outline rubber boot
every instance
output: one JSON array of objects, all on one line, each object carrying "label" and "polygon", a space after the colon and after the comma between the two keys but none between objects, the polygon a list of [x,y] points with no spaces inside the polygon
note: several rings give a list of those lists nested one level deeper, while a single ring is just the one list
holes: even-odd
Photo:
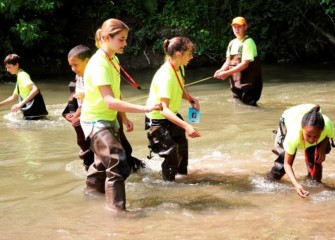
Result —
[{"label": "rubber boot", "polygon": [[271,171],[266,174],[265,179],[270,181],[279,180],[285,175],[284,162],[284,158],[285,152],[282,152],[274,162],[274,166],[272,167]]},{"label": "rubber boot", "polygon": [[104,193],[105,191],[105,187],[106,175],[105,170],[98,170],[94,163],[89,168],[87,172],[86,184],[88,188],[93,189],[91,188],[95,189],[99,192]]},{"label": "rubber boot", "polygon": [[80,150],[79,154],[79,158],[83,160],[83,166],[84,166],[86,171],[88,171],[89,166],[94,162],[94,154],[92,150],[90,149],[86,150],[87,151]]},{"label": "rubber boot", "polygon": [[187,175],[188,173],[188,157],[189,159],[188,152],[188,143],[186,137],[184,142],[181,144],[179,144],[179,155],[181,158],[177,171],[178,174]]},{"label": "rubber boot", "polygon": [[125,185],[124,181],[117,181],[113,182],[106,182],[105,189],[107,208],[113,211],[124,211],[126,208],[126,202]]},{"label": "rubber boot", "polygon": [[166,181],[175,181],[175,176],[177,171],[175,170],[177,169],[176,166],[170,165],[172,164],[167,164],[167,162],[165,159],[161,165],[162,169],[163,180]]}]

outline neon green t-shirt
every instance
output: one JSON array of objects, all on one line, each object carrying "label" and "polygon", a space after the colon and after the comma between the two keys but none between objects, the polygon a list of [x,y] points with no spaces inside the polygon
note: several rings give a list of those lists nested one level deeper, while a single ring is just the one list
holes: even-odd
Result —
[{"label": "neon green t-shirt", "polygon": [[28,96],[31,91],[31,89],[32,88],[28,87],[35,83],[33,83],[28,73],[27,73],[21,69],[20,69],[17,75],[17,81],[16,86],[13,92],[14,95],[18,95],[18,91],[17,86],[19,87],[20,96],[24,99]]},{"label": "neon green t-shirt", "polygon": [[[229,58],[231,54],[232,55],[236,55],[241,53],[239,53],[239,48],[242,47],[242,56],[241,61],[248,60],[252,62],[254,61],[254,58],[258,56],[257,49],[256,45],[252,38],[247,38],[244,42],[235,38],[229,43],[228,48],[226,53],[226,57]],[[242,46],[243,44],[243,48]]]},{"label": "neon green t-shirt", "polygon": [[[287,133],[283,144],[285,152],[292,155],[296,152],[297,149],[302,149],[310,147],[317,144],[311,144],[305,141],[305,147],[302,138],[302,131],[301,124],[303,116],[315,106],[314,104],[302,104],[290,108],[284,111],[282,117],[284,118],[286,129],[287,127]],[[334,136],[334,126],[332,122],[326,115],[322,114],[323,118],[324,118],[325,126],[318,141],[319,144],[322,141],[327,137],[332,139]]]},{"label": "neon green t-shirt", "polygon": [[[117,115],[117,110],[109,109],[104,101],[102,96],[99,90],[99,86],[109,85],[111,88],[116,99],[120,99],[121,92],[120,91],[120,66],[118,60],[116,56],[113,57],[114,66],[111,64],[108,59],[105,53],[99,48],[96,53],[91,57],[85,69],[84,76],[85,92],[85,96],[82,107],[81,114],[81,120],[86,121],[95,121],[102,120],[111,121],[115,120]],[[116,66],[117,70],[113,67]]]},{"label": "neon green t-shirt", "polygon": [[[150,89],[149,96],[146,103],[148,107],[161,101],[161,98],[165,98],[169,99],[169,108],[173,113],[177,114],[181,106],[182,102],[183,91],[180,86],[176,75],[172,67],[167,60],[157,71],[154,76],[151,84]],[[148,118],[155,119],[166,119],[159,111],[155,110],[151,112],[146,114]],[[181,74],[181,71],[177,71],[178,77],[181,83],[182,87],[184,87],[184,79]]]}]

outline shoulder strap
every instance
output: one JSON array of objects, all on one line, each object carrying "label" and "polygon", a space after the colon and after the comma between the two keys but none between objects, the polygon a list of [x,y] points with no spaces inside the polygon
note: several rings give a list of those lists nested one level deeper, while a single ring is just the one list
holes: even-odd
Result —
[{"label": "shoulder strap", "polygon": [[22,100],[22,97],[21,97],[19,88],[18,83],[17,81],[16,86],[17,89],[19,102],[23,101]]},{"label": "shoulder strap", "polygon": [[243,44],[248,38],[249,40],[249,36],[247,34],[242,40],[242,45],[239,47],[238,52],[240,54],[242,54]]},{"label": "shoulder strap", "polygon": [[[242,40],[242,45],[238,50],[239,53],[242,53],[243,45],[243,44],[246,40],[250,38],[247,34]],[[229,43],[228,47],[229,53],[231,52],[231,48],[234,40],[231,40]]]},{"label": "shoulder strap", "polygon": [[230,41],[228,46],[229,54],[230,54],[233,41],[234,40]]},{"label": "shoulder strap", "polygon": [[247,39],[251,38],[247,35],[242,39],[242,43],[244,43]]}]

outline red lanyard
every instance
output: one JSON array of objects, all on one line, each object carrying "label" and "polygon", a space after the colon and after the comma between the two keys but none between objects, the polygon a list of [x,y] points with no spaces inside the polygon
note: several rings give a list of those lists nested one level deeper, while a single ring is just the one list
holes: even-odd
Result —
[{"label": "red lanyard", "polygon": [[115,65],[112,59],[108,54],[107,52],[106,52],[102,49],[101,49],[105,54],[109,61],[113,66],[122,79],[127,82],[134,87],[140,90],[141,90],[141,87],[137,83],[125,70],[118,62],[120,68],[125,75],[126,75],[129,80],[125,79],[121,74],[119,70]]},{"label": "red lanyard", "polygon": [[309,164],[308,157],[308,156],[305,145],[305,140],[303,140],[304,146],[305,159],[307,168],[311,176],[314,177],[316,169],[316,162],[318,155],[317,145],[316,143],[314,154],[314,159],[313,166],[312,170]]},{"label": "red lanyard", "polygon": [[173,64],[169,61],[170,64],[174,71],[178,81],[180,87],[183,92],[187,97],[189,102],[192,102],[193,101],[191,96],[187,93],[185,91],[180,80],[176,70]]}]

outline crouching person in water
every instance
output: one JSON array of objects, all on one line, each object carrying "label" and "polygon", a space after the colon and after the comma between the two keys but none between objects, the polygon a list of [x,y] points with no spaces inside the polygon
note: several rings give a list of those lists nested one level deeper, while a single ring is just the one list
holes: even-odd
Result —
[{"label": "crouching person in water", "polygon": [[196,109],[200,108],[198,101],[190,96],[184,88],[184,68],[193,57],[193,51],[194,45],[188,38],[182,37],[176,37],[169,40],[167,38],[163,44],[163,48],[166,55],[166,61],[159,69],[154,76],[151,84],[149,96],[147,100],[147,105],[152,104],[158,101],[162,103],[162,109],[159,111],[153,111],[146,114],[145,129],[149,130],[147,134],[152,152],[159,154],[164,160],[161,166],[164,180],[174,181],[176,173],[183,174],[187,174],[188,160],[188,144],[185,132],[192,138],[199,137],[200,133],[191,125],[184,121],[178,112],[181,106],[183,98],[189,101],[192,107]]},{"label": "crouching person in water", "polygon": [[325,161],[325,156],[331,151],[330,139],[334,137],[334,126],[330,119],[325,115],[320,112],[320,106],[316,106],[312,104],[301,104],[288,109],[284,112],[280,120],[274,145],[275,149],[272,151],[278,155],[271,170],[266,177],[269,180],[280,180],[286,172],[300,197],[306,197],[308,194],[298,182],[293,171],[292,167],[295,157],[297,149],[304,149],[306,165],[308,170],[308,178],[321,182],[322,176],[322,162]]},{"label": "crouching person in water", "polygon": [[126,154],[120,140],[118,129],[119,129],[119,123],[117,119],[117,112],[122,112],[121,116],[122,120],[121,124],[125,124],[127,131],[133,131],[133,125],[131,121],[127,119],[126,112],[140,113],[144,113],[161,108],[160,104],[154,104],[148,107],[129,103],[123,101],[120,89],[120,67],[119,62],[115,54],[121,54],[126,46],[126,42],[129,29],[126,24],[119,20],[115,19],[108,19],[103,24],[96,32],[95,38],[98,49],[89,61],[84,72],[85,86],[85,97],[82,108],[81,117],[81,124],[86,137],[91,138],[91,148],[95,154],[94,163],[88,168],[86,183],[87,191],[97,192],[105,192],[107,207],[112,210],[126,210],[126,201],[125,182],[131,171],[126,158]]}]

